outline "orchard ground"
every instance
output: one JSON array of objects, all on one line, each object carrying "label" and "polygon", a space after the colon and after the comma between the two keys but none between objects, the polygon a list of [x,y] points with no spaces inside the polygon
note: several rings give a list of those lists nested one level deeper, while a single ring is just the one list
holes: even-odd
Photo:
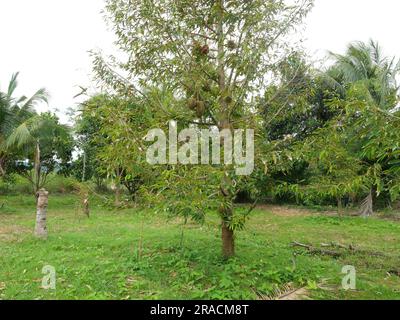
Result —
[{"label": "orchard ground", "polygon": [[[219,221],[218,217],[210,213],[205,225],[186,224],[180,218],[170,218],[155,210],[124,209],[118,210],[107,208],[98,200],[92,200],[90,218],[86,218],[77,208],[78,198],[67,195],[51,195],[48,210],[49,239],[45,241],[36,240],[32,235],[35,219],[34,196],[0,196],[0,204],[5,203],[0,210],[0,299],[272,299],[280,297],[287,300],[292,299],[400,299],[400,224],[394,212],[367,219],[359,217],[340,217],[334,212],[271,206],[262,206],[255,210],[245,230],[237,233],[237,256],[229,261],[222,260]],[[357,289],[348,291],[342,290],[342,268],[347,265],[355,266],[357,273]],[[42,268],[47,265],[54,266],[56,273],[56,290],[46,290],[42,288]],[[320,244],[354,245],[355,250],[340,248],[326,248]],[[310,245],[322,251],[311,252],[305,248],[292,246],[294,242]],[[335,256],[320,254],[323,250],[335,250],[341,255]]]}]

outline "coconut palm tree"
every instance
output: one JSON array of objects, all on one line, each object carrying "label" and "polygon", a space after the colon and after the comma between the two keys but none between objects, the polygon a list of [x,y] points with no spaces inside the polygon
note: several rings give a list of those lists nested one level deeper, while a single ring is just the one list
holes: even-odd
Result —
[{"label": "coconut palm tree", "polygon": [[34,108],[38,103],[47,102],[49,96],[47,92],[44,88],[38,90],[34,95],[29,98],[25,96],[19,97],[13,97],[18,86],[18,80],[19,72],[12,75],[6,92],[0,92],[0,176],[4,176],[6,173],[5,164],[9,156],[9,150],[6,141],[11,134],[13,130],[26,120],[36,114],[35,113]]},{"label": "coconut palm tree", "polygon": [[362,203],[361,213],[366,216],[373,214],[373,204],[374,200],[379,194],[378,181],[384,174],[376,168],[390,168],[390,163],[385,163],[386,155],[379,155],[382,146],[374,143],[375,140],[379,142],[382,131],[389,122],[385,120],[378,126],[376,119],[393,117],[393,113],[399,100],[399,86],[397,85],[396,78],[400,71],[400,61],[396,62],[395,58],[388,57],[383,54],[382,47],[376,42],[371,40],[367,43],[359,42],[351,43],[348,47],[344,55],[330,53],[334,61],[334,65],[328,72],[328,76],[336,80],[342,87],[344,92],[348,92],[353,96],[355,95],[361,101],[366,102],[369,112],[373,112],[376,116],[367,113],[363,116],[360,110],[357,115],[358,121],[354,127],[353,136],[355,150],[358,152],[360,159],[365,164],[366,176],[370,180],[371,188],[368,196]]},{"label": "coconut palm tree", "polygon": [[390,110],[396,102],[399,87],[397,86],[396,77],[400,71],[400,61],[396,62],[395,58],[390,58],[383,55],[382,47],[376,42],[371,39],[368,43],[360,42],[350,43],[344,55],[329,53],[334,60],[334,66],[328,72],[329,75],[345,86],[357,84],[363,86],[365,90],[365,98],[372,102],[381,109],[386,110]]},{"label": "coconut palm tree", "polygon": [[58,155],[60,147],[63,143],[68,143],[70,138],[70,133],[68,127],[59,123],[57,117],[49,113],[42,114],[33,116],[25,121],[12,131],[6,142],[6,148],[18,150],[33,164],[33,170],[25,170],[24,175],[32,185],[35,196],[39,190],[45,186],[47,176],[50,172],[49,168],[43,167],[42,158],[44,152],[51,162],[54,157]]}]

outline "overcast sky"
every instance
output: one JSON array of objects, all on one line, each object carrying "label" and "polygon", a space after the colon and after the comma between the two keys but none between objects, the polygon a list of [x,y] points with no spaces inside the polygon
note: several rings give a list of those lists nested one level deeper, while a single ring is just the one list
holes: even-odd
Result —
[{"label": "overcast sky", "polygon": [[[0,89],[5,90],[12,73],[20,71],[20,86],[17,94],[32,94],[37,88],[46,87],[51,95],[50,110],[59,109],[61,114],[78,102],[72,98],[80,92],[79,85],[90,86],[90,75],[91,67],[88,49],[102,49],[106,52],[111,52],[113,36],[107,29],[101,14],[104,0],[0,0]],[[398,38],[400,4],[400,0],[316,0],[315,8],[306,20],[307,28],[304,35],[306,39],[306,49],[316,58],[322,58],[328,50],[342,53],[348,43],[355,40],[367,41],[370,37],[379,41],[388,55],[400,56],[400,42]],[[47,106],[40,106],[41,111],[47,110]]]}]

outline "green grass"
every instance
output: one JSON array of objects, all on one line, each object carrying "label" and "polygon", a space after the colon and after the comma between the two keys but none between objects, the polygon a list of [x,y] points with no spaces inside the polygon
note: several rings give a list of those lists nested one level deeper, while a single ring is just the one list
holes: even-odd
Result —
[{"label": "green grass", "polygon": [[[5,202],[4,208],[0,210],[0,299],[256,299],[270,294],[277,288],[281,288],[291,282],[297,287],[307,287],[309,299],[400,299],[400,277],[388,274],[389,270],[400,269],[400,223],[388,220],[332,217],[312,212],[304,215],[277,215],[265,210],[255,211],[245,231],[237,233],[237,257],[228,262],[222,260],[220,254],[220,235],[217,218],[211,214],[204,227],[190,224],[183,229],[180,219],[169,220],[161,213],[131,209],[115,211],[93,203],[90,219],[76,213],[76,199],[71,196],[51,196],[48,214],[49,237],[47,241],[36,240],[32,235],[34,224],[34,198],[27,196],[1,196],[0,203]],[[365,254],[345,254],[338,259],[308,253],[302,249],[290,246],[293,241],[318,245],[322,243],[337,242],[344,244],[353,244],[363,249],[384,252],[388,257],[376,257]],[[357,291],[345,291],[341,289],[342,269],[346,265],[354,265],[357,271]],[[41,289],[42,268],[47,265],[55,266],[57,274],[57,287],[55,291]]]},{"label": "green grass", "polygon": [[[0,195],[3,194],[22,195],[20,194],[28,195],[32,194],[33,187],[30,182],[26,179],[16,174],[11,174],[7,180],[0,179]],[[74,192],[75,188],[78,181],[71,177],[66,177],[59,175],[54,174],[50,174],[47,178],[46,188],[50,193],[55,194],[64,194]]]}]

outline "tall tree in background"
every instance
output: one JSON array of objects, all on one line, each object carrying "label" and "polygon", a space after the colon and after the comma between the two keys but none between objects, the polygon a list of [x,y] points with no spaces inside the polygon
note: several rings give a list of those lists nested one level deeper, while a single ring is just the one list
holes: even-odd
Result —
[{"label": "tall tree in background", "polygon": [[343,97],[342,90],[335,87],[331,82],[327,80],[325,74],[319,71],[308,62],[309,58],[303,52],[295,52],[279,64],[274,77],[275,83],[270,86],[266,92],[264,99],[261,100],[259,105],[265,122],[266,138],[270,141],[281,140],[289,136],[293,137],[297,141],[302,140],[317,129],[323,127],[325,123],[338,114],[338,110],[333,109],[328,102],[334,98]]},{"label": "tall tree in background", "polygon": [[[179,125],[195,125],[201,128],[235,129],[258,128],[258,118],[255,113],[254,99],[266,89],[268,75],[289,49],[285,38],[303,19],[312,7],[312,0],[276,1],[255,0],[251,1],[221,0],[165,0],[107,0],[106,11],[118,37],[117,45],[127,56],[127,61],[119,62],[114,58],[107,62],[98,55],[95,59],[95,67],[98,77],[109,87],[124,95],[132,93],[142,96],[155,106],[171,120],[177,120]],[[234,255],[234,230],[244,226],[245,217],[238,217],[234,210],[234,201],[243,177],[238,177],[231,166],[184,167],[177,165],[171,169],[177,172],[163,175],[164,192],[175,192],[176,198],[167,197],[183,214],[198,218],[203,217],[207,208],[218,206],[221,219],[223,254],[227,259]],[[148,100],[144,87],[157,87],[162,92],[169,92],[172,98],[167,101],[160,95]]]},{"label": "tall tree in background", "polygon": [[348,134],[352,139],[352,150],[364,164],[366,181],[370,188],[367,197],[364,201],[362,213],[366,215],[372,215],[373,202],[385,189],[386,172],[390,167],[390,157],[379,156],[380,145],[374,144],[381,139],[394,122],[386,120],[394,110],[398,102],[399,88],[396,81],[396,77],[400,71],[400,62],[393,57],[388,57],[384,55],[382,48],[377,42],[371,40],[367,43],[359,42],[351,43],[344,55],[331,54],[335,62],[329,73],[338,80],[346,91],[347,100],[344,104],[347,110]]},{"label": "tall tree in background", "polygon": [[398,89],[396,78],[400,70],[400,61],[396,62],[396,58],[384,56],[382,48],[377,42],[370,40],[368,43],[360,42],[351,43],[348,47],[346,53],[342,55],[331,53],[331,56],[336,64],[327,72],[330,75],[340,84],[346,87],[357,85],[364,88],[364,97],[370,104],[374,104],[375,106],[384,110],[390,110],[397,99]]},{"label": "tall tree in background", "polygon": [[76,140],[75,138],[76,147],[82,152],[74,162],[73,173],[78,180],[84,182],[91,180],[95,181],[97,189],[100,190],[103,185],[103,181],[107,176],[100,172],[101,164],[98,156],[99,150],[102,146],[102,141],[99,141],[98,136],[100,132],[102,120],[99,112],[107,102],[107,95],[96,95],[81,103],[78,113],[75,119],[75,130]]},{"label": "tall tree in background", "polygon": [[[335,94],[325,99],[324,104],[333,116],[317,130],[302,141],[296,141],[291,146],[295,154],[285,151],[290,155],[283,156],[280,162],[285,163],[287,172],[294,169],[299,161],[305,163],[304,170],[308,173],[296,181],[282,184],[283,193],[289,192],[306,201],[320,201],[324,199],[336,199],[340,205],[344,197],[356,203],[356,198],[368,195],[362,203],[362,215],[372,215],[373,201],[383,194],[387,199],[389,192],[393,199],[398,196],[398,172],[395,168],[398,164],[398,129],[398,117],[396,107],[399,101],[396,79],[400,64],[395,62],[394,58],[385,57],[380,46],[371,40],[368,44],[359,42],[350,44],[344,55],[331,54],[334,60],[334,65],[321,75],[327,85],[331,87],[330,92]],[[292,132],[292,139],[299,132]]]},{"label": "tall tree in background", "polygon": [[[79,178],[101,180],[108,177],[114,182],[115,192],[115,205],[120,206],[124,186],[134,201],[142,183],[146,178],[146,151],[143,139],[145,133],[151,129],[153,125],[157,126],[156,117],[150,108],[146,108],[141,100],[132,96],[124,98],[123,97],[103,94],[95,96],[83,103],[76,121],[76,133],[78,137],[78,147],[85,155],[85,163],[82,156],[74,165],[78,165],[75,169]],[[83,176],[82,171],[86,172]]]},{"label": "tall tree in background", "polygon": [[[274,76],[274,80],[259,103],[259,107],[263,120],[265,147],[262,152],[265,168],[259,179],[259,187],[264,194],[264,198],[272,200],[299,201],[300,197],[294,196],[290,188],[297,186],[304,191],[303,186],[310,184],[314,176],[321,180],[320,172],[316,166],[312,171],[308,159],[295,157],[291,151],[299,145],[303,145],[308,137],[312,136],[317,130],[326,126],[329,122],[340,114],[341,110],[329,103],[332,99],[343,98],[343,89],[339,88],[321,72],[311,65],[307,56],[301,52],[294,52],[277,66]],[[320,193],[328,188],[319,188]],[[321,140],[321,146],[325,143]]]}]

